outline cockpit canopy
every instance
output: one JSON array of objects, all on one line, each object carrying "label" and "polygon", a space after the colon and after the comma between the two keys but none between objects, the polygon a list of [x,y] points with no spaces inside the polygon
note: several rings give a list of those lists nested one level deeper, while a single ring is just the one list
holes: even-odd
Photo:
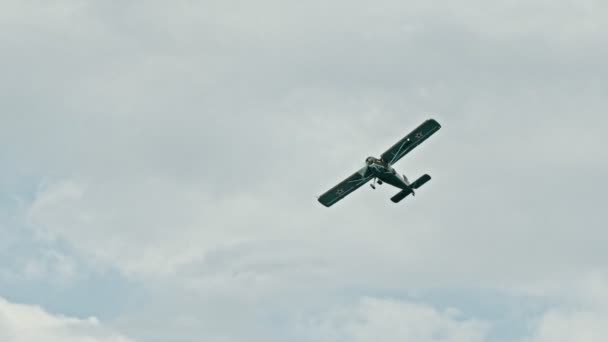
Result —
[{"label": "cockpit canopy", "polygon": [[377,164],[382,165],[383,165],[383,163],[381,159],[379,159],[369,156],[371,157],[367,157],[365,161],[367,165]]}]

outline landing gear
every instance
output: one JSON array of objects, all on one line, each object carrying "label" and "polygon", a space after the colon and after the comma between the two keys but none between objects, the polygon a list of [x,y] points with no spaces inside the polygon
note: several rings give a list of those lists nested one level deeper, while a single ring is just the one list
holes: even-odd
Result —
[{"label": "landing gear", "polygon": [[376,181],[378,185],[382,185],[383,184],[382,180],[375,178],[374,178],[372,183],[370,185],[371,188],[375,190],[376,188]]}]

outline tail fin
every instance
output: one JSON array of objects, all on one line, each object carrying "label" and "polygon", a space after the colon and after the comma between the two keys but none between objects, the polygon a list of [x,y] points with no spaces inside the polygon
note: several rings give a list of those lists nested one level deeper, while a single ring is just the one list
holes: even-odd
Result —
[{"label": "tail fin", "polygon": [[431,179],[431,178],[427,173],[419,178],[410,185],[410,188],[405,189],[401,191],[391,198],[391,199],[394,203],[398,203],[399,202],[409,195],[413,193],[413,189],[417,189],[419,188]]}]

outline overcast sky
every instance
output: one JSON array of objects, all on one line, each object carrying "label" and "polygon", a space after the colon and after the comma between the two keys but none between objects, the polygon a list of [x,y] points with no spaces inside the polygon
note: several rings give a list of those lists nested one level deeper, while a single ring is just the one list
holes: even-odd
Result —
[{"label": "overcast sky", "polygon": [[[434,1],[385,0],[223,1],[1,0],[0,9],[0,341],[183,342],[365,342],[386,341],[457,342],[605,342],[608,338],[608,213],[606,209],[608,162],[608,3],[594,0]],[[434,179],[397,206],[388,200],[399,190],[384,184],[374,191],[365,186],[328,210],[315,198],[360,167],[368,155],[377,156],[427,118],[441,122],[443,128],[395,166],[412,179],[428,172]]]}]

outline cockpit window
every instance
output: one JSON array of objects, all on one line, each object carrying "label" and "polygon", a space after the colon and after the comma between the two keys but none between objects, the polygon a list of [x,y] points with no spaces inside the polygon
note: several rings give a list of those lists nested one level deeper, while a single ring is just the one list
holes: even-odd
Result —
[{"label": "cockpit window", "polygon": [[373,164],[384,165],[384,162],[380,159],[378,159],[373,157],[370,157],[366,158],[366,164],[371,165]]}]

